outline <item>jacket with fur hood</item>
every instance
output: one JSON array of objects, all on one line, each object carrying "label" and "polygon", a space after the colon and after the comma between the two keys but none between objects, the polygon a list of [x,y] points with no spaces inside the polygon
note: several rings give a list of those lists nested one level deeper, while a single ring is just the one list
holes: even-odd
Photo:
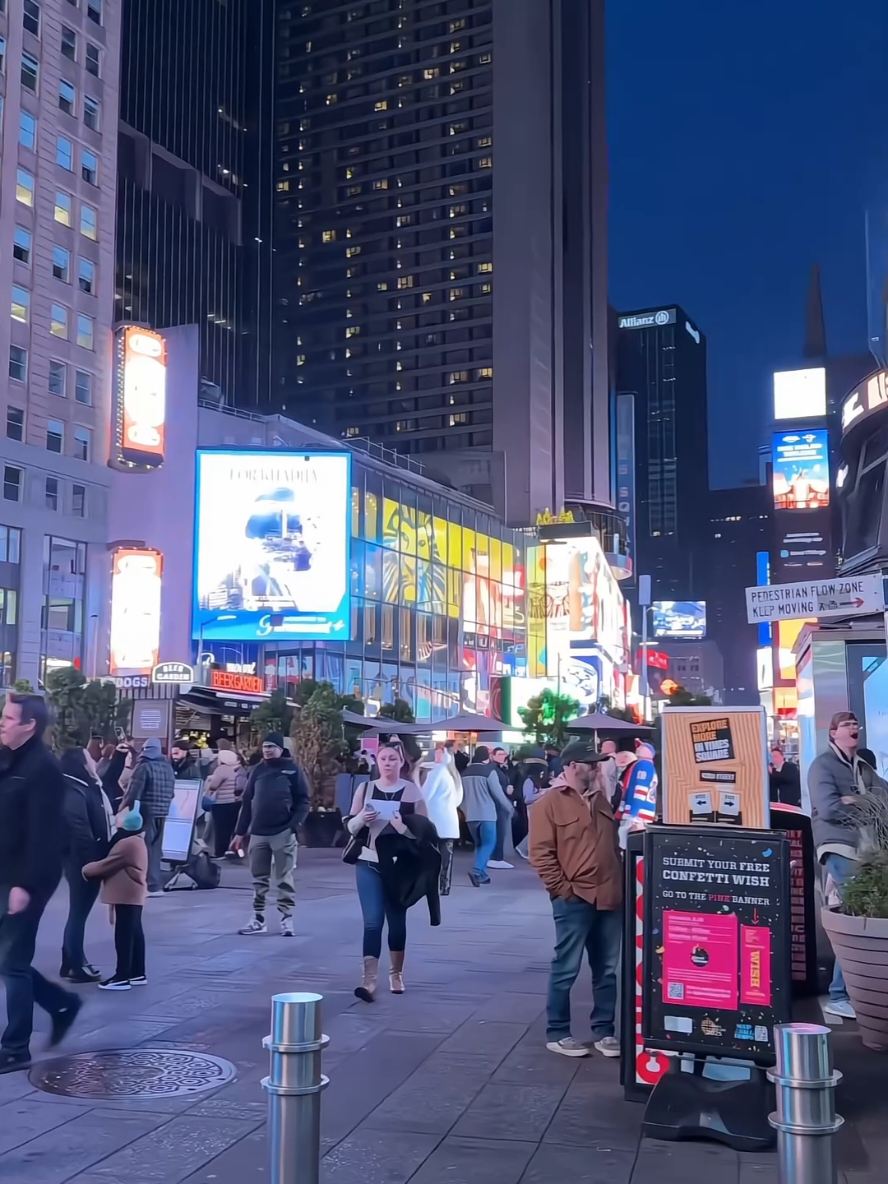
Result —
[{"label": "jacket with fur hood", "polygon": [[217,805],[230,804],[240,800],[246,787],[246,775],[241,767],[237,754],[230,750],[219,750],[215,771],[207,778],[204,787],[205,793],[211,795]]}]

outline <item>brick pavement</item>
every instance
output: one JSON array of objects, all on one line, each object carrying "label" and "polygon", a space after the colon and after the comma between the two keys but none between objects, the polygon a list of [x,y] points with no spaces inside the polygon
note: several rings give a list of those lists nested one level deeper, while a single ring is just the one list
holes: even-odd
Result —
[{"label": "brick pavement", "polygon": [[[297,938],[239,937],[235,930],[250,914],[245,870],[226,872],[226,887],[212,893],[179,893],[147,903],[149,986],[110,996],[84,986],[87,1005],[63,1052],[137,1047],[193,1049],[224,1057],[237,1065],[237,1080],[212,1094],[138,1102],[122,1097],[96,1102],[56,1097],[34,1090],[24,1073],[0,1077],[0,1184],[248,1184],[268,1180],[261,1082],[268,1064],[260,1042],[268,1030],[269,997],[279,990],[310,989],[324,993],[325,1030],[332,1039],[324,1064],[332,1083],[323,1097],[324,1184],[697,1184],[777,1184],[774,1155],[742,1156],[714,1144],[664,1144],[639,1139],[643,1107],[623,1101],[615,1061],[561,1059],[545,1051],[543,1014],[551,934],[548,902],[528,868],[496,873],[492,887],[476,892],[467,883],[461,855],[441,929],[431,929],[423,904],[411,911],[406,996],[383,994],[372,1008],[353,999],[360,961],[360,917],[350,871],[335,852],[303,852],[298,877]],[[862,1051],[852,1027],[836,1035],[837,1060],[848,1076],[838,1106],[851,1120],[840,1142],[842,1184],[876,1184],[875,1164],[888,1158],[884,1084],[888,1060]],[[51,906],[41,934],[37,962],[48,973],[55,973],[65,902],[63,892]],[[112,964],[111,932],[102,909],[89,920],[88,954],[105,969]],[[588,988],[575,991],[575,1034],[582,1035],[589,1002]]]}]

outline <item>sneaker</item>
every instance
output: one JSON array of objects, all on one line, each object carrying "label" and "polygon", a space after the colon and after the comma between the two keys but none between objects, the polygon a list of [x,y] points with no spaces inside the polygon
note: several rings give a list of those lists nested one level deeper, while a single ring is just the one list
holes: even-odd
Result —
[{"label": "sneaker", "polygon": [[594,1042],[593,1047],[603,1056],[609,1058],[615,1058],[620,1057],[621,1053],[620,1043],[616,1038],[608,1036]]},{"label": "sneaker", "polygon": [[513,870],[515,865],[505,860],[488,860],[488,867],[497,870]]},{"label": "sneaker", "polygon": [[238,931],[240,935],[245,935],[262,934],[267,933],[267,926],[264,917],[256,915],[249,923]]},{"label": "sneaker", "polygon": [[571,1037],[567,1037],[557,1041],[547,1042],[546,1049],[564,1056],[576,1058],[590,1056],[590,1050],[585,1046]]},{"label": "sneaker", "polygon": [[114,978],[110,978],[99,983],[98,985],[99,989],[109,991],[128,991],[132,988],[130,980],[126,980]]},{"label": "sneaker", "polygon": [[60,1044],[70,1029],[83,1005],[82,999],[73,993],[68,996],[68,1005],[53,1014],[51,1022],[51,1033],[48,1047],[53,1048]]},{"label": "sneaker", "polygon": [[823,1008],[824,1014],[851,1020],[857,1019],[856,1012],[849,1000],[830,1000]]},{"label": "sneaker", "polygon": [[137,976],[133,976],[130,980],[131,985],[135,986],[146,985],[148,981],[146,975],[141,975]]},{"label": "sneaker", "polygon": [[146,894],[150,898],[155,898],[162,897],[167,893],[162,889],[150,891]]},{"label": "sneaker", "polygon": [[474,871],[468,872],[468,876],[473,887],[479,888],[483,882],[481,877]]},{"label": "sneaker", "polygon": [[0,1074],[5,1074],[29,1068],[31,1065],[31,1058],[29,1053],[16,1053],[4,1050],[0,1050]]},{"label": "sneaker", "polygon": [[280,931],[282,937],[294,937],[294,933],[292,920],[289,918],[281,918]]},{"label": "sneaker", "polygon": [[526,861],[529,861],[529,853],[528,853],[521,849],[521,845],[515,848],[516,852],[520,857]]}]

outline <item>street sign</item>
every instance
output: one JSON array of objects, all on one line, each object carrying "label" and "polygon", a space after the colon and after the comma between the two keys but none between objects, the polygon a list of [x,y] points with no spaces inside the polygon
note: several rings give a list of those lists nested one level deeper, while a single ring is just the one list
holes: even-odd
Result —
[{"label": "street sign", "polygon": [[750,624],[783,620],[813,618],[839,618],[875,614],[885,610],[885,601],[882,573],[874,573],[856,577],[761,586],[746,589],[747,618]]},{"label": "street sign", "polygon": [[195,683],[195,673],[193,667],[186,663],[173,661],[161,663],[153,668],[152,679],[154,683],[186,685]]}]

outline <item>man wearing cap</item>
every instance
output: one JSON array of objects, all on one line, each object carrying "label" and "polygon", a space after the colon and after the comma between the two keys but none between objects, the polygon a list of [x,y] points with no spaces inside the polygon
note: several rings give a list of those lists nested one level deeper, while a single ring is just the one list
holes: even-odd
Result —
[{"label": "man wearing cap", "polygon": [[160,896],[163,892],[161,868],[163,824],[168,814],[175,790],[175,776],[172,765],[164,756],[159,739],[149,738],[144,742],[121,807],[129,810],[137,800],[141,803],[141,812],[145,825],[144,835],[148,856],[147,888],[149,896]]},{"label": "man wearing cap", "polygon": [[[852,711],[835,713],[829,725],[829,748],[815,758],[808,771],[808,785],[812,810],[812,831],[818,859],[840,895],[843,886],[855,873],[861,856],[863,816],[854,806],[861,796],[872,793],[888,794],[888,785],[858,754],[860,732],[858,720]],[[823,1008],[827,1014],[853,1019],[855,1014],[848,995],[840,965],[837,959],[830,989],[830,1002]]]},{"label": "man wearing cap", "polygon": [[561,753],[563,772],[530,811],[530,859],[551,897],[557,939],[551,967],[547,1005],[547,1050],[571,1057],[589,1056],[590,1048],[572,1037],[570,1022],[570,991],[580,971],[584,950],[590,965],[595,1003],[590,1019],[593,1046],[605,1057],[619,1057],[619,1043],[615,1038],[617,975],[622,933],[622,867],[616,823],[605,790],[599,764],[607,759],[588,739],[572,740]]}]

